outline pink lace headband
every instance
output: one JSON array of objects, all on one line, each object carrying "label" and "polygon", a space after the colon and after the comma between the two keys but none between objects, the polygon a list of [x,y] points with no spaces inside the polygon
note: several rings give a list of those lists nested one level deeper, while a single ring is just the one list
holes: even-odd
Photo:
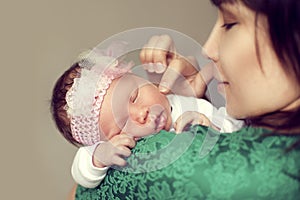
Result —
[{"label": "pink lace headband", "polygon": [[104,97],[112,81],[117,78],[128,72],[133,65],[133,63],[120,62],[117,58],[119,57],[124,50],[126,43],[121,42],[111,44],[106,50],[101,50],[96,48],[85,54],[80,56],[78,63],[81,68],[81,72],[79,77],[74,79],[74,83],[67,93],[66,96],[66,103],[67,101],[66,109],[71,121],[71,129],[73,138],[78,142],[84,145],[92,145],[100,141],[99,114]]}]

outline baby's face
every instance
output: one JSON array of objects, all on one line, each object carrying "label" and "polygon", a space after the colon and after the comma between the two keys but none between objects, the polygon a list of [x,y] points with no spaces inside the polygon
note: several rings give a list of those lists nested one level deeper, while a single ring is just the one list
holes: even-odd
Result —
[{"label": "baby's face", "polygon": [[127,74],[119,78],[114,80],[111,84],[105,96],[101,107],[99,125],[101,132],[101,140],[107,140],[120,133],[123,132],[136,138],[138,138],[158,132],[163,129],[168,130],[170,129],[172,121],[171,116],[171,107],[165,95],[161,94],[156,86],[144,79],[132,74]]}]

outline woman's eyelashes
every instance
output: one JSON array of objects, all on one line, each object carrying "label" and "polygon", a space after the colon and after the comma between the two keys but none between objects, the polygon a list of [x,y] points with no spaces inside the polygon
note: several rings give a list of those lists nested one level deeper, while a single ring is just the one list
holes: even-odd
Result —
[{"label": "woman's eyelashes", "polygon": [[135,90],[130,97],[130,101],[131,103],[135,103],[138,97],[139,93],[139,88],[135,89]]},{"label": "woman's eyelashes", "polygon": [[224,23],[221,27],[225,29],[227,31],[231,29],[233,27],[239,23],[237,22],[233,22],[231,23]]},{"label": "woman's eyelashes", "polygon": [[231,10],[233,9],[227,8],[223,8],[223,10],[221,12],[221,17],[220,19],[222,20],[223,24],[221,27],[225,29],[225,31],[227,31],[231,29],[233,27],[238,24],[238,15],[233,11]]}]

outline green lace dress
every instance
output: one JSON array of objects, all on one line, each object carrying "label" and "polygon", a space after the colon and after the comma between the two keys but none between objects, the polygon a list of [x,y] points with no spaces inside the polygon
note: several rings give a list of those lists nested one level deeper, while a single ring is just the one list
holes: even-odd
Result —
[{"label": "green lace dress", "polygon": [[156,135],[145,138],[139,141],[133,150],[133,154],[128,160],[128,165],[124,168],[112,167],[104,180],[97,188],[89,189],[78,186],[76,193],[76,199],[82,200],[97,199],[211,199],[282,199],[300,199],[300,149],[296,148],[287,152],[283,151],[299,140],[299,136],[266,136],[267,130],[256,128],[244,128],[237,132],[219,135],[216,131],[200,126],[195,126],[190,131],[177,135],[173,133],[162,131]]}]

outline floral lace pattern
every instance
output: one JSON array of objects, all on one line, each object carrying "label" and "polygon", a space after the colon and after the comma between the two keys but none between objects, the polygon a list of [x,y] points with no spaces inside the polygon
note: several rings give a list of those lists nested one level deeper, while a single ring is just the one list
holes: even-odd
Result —
[{"label": "floral lace pattern", "polygon": [[[89,189],[78,186],[76,196],[77,200],[103,199],[218,199],[298,199],[300,195],[300,148],[285,153],[284,150],[300,138],[297,136],[293,137],[289,136],[263,136],[267,131],[263,129],[247,127],[233,133],[220,135],[218,142],[206,156],[199,158],[201,146],[206,134],[213,130],[200,126],[195,126],[190,131],[178,135],[164,131],[159,134],[145,138],[138,142],[135,148],[132,150],[133,154],[128,160],[128,166],[121,169],[110,169],[104,181],[97,187],[93,189]],[[171,145],[175,138],[180,142],[175,145]]]}]

